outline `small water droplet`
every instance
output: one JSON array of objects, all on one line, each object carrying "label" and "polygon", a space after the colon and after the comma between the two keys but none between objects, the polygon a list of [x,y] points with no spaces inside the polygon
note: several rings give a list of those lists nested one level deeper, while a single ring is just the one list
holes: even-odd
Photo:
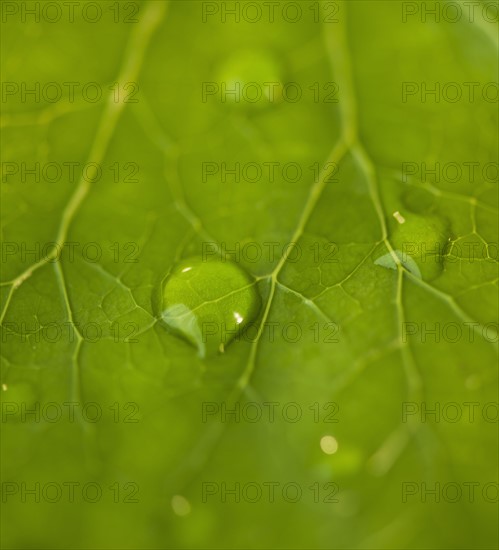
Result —
[{"label": "small water droplet", "polygon": [[162,321],[176,334],[181,336],[198,349],[200,357],[223,353],[227,344],[244,329],[247,324],[255,319],[261,306],[261,301],[254,279],[244,270],[235,263],[216,259],[205,261],[200,258],[185,259],[178,264],[161,285],[160,308],[159,314]]},{"label": "small water droplet", "polygon": [[336,453],[338,449],[338,444],[337,439],[330,435],[326,435],[321,438],[320,443],[321,450],[326,454],[331,455]]},{"label": "small water droplet", "polygon": [[218,68],[218,80],[226,91],[222,96],[223,101],[234,103],[243,108],[262,108],[280,102],[283,97],[283,71],[280,63],[272,55],[265,51],[251,50],[239,50],[232,53]]},{"label": "small water droplet", "polygon": [[181,516],[186,516],[190,514],[191,510],[191,506],[189,502],[186,498],[181,495],[174,495],[171,500],[171,505],[173,510],[176,515]]}]

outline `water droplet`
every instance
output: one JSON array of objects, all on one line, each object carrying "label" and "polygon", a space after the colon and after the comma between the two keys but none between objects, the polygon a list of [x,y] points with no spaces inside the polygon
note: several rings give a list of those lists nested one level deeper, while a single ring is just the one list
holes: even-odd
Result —
[{"label": "water droplet", "polygon": [[282,101],[283,85],[282,65],[270,54],[264,51],[246,50],[240,50],[233,53],[218,67],[218,80],[221,84],[221,88],[225,89],[227,93],[222,93],[222,100],[238,105],[243,108],[262,108]]},{"label": "water droplet", "polygon": [[186,498],[181,495],[174,495],[171,500],[171,505],[173,510],[176,515],[181,516],[186,516],[190,514],[191,510],[191,506],[189,502]]},{"label": "water droplet", "polygon": [[[430,215],[423,216],[410,212],[397,212],[395,212],[390,239],[396,255],[404,267],[418,277],[429,281],[440,275],[443,270],[445,254],[448,250],[450,234],[448,221],[436,216]],[[375,260],[375,264],[392,269],[396,269],[396,262],[390,253],[387,253]]]},{"label": "water droplet", "polygon": [[326,454],[331,455],[336,453],[338,449],[338,444],[337,439],[330,435],[326,435],[321,438],[320,443],[321,450]]},{"label": "water droplet", "polygon": [[252,321],[259,312],[261,301],[254,279],[235,263],[214,259],[205,262],[200,258],[185,259],[176,266],[161,286],[160,309],[160,318],[173,332],[181,336],[198,349],[199,355],[203,357],[224,351],[226,345]]}]

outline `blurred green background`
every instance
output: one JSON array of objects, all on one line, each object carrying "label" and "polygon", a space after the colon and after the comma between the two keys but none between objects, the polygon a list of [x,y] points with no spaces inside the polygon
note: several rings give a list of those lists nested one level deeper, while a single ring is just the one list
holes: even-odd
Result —
[{"label": "blurred green background", "polygon": [[[148,2],[2,2],[2,333],[1,540],[3,548],[263,548],[482,549],[498,547],[498,434],[497,427],[498,57],[497,2],[417,2],[381,1],[217,2],[152,0]],[[194,348],[157,322],[156,299],[160,283],[180,258],[202,255],[208,245],[239,252],[232,259],[254,276],[263,304],[256,323],[257,335],[231,343],[223,354],[201,359]],[[255,82],[236,102],[222,90]],[[240,178],[223,172],[240,164]],[[301,256],[292,256],[286,246],[293,241]],[[408,244],[415,253],[396,255]],[[247,94],[264,91],[256,103]],[[225,409],[239,410],[239,416],[222,414]]]}]

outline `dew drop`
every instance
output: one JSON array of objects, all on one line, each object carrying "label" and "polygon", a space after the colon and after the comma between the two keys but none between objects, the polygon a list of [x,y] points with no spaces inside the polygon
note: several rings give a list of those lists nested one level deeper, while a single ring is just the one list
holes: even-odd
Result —
[{"label": "dew drop", "polygon": [[190,514],[191,510],[191,506],[189,502],[186,498],[181,495],[174,495],[171,500],[171,505],[173,510],[176,515],[181,516],[186,516]]},{"label": "dew drop", "polygon": [[197,348],[200,356],[205,357],[224,351],[226,345],[246,327],[257,315],[262,304],[254,279],[244,270],[235,263],[216,259],[205,261],[200,258],[192,258],[181,261],[161,285],[160,307],[159,316],[169,329],[186,340]]},{"label": "dew drop", "polygon": [[[427,215],[423,216],[412,212],[402,212],[396,211],[394,215],[390,240],[397,256],[406,269],[420,278],[429,281],[440,275],[443,270],[445,256],[448,249],[450,237],[450,230],[448,221],[433,215]],[[389,252],[376,260],[375,264],[392,269],[396,269],[396,263]]]},{"label": "dew drop", "polygon": [[326,435],[321,438],[320,443],[321,450],[326,454],[331,455],[336,453],[338,449],[338,444],[337,439],[330,435]]},{"label": "dew drop", "polygon": [[226,93],[221,94],[224,102],[236,104],[241,108],[258,109],[280,102],[283,97],[283,73],[281,65],[272,55],[264,51],[252,50],[240,50],[232,53],[218,68],[218,80],[221,84],[221,88],[226,89]]}]

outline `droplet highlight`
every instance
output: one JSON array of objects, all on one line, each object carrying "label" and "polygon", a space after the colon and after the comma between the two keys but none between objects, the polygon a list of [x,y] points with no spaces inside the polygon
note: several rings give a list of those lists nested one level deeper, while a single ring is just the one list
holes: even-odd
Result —
[{"label": "droplet highlight", "polygon": [[163,283],[161,289],[159,316],[163,323],[174,333],[183,338],[195,347],[201,357],[211,356],[224,351],[226,346],[257,316],[261,306],[261,301],[254,278],[235,263],[218,259],[204,260],[200,258],[185,259],[176,266]]}]

